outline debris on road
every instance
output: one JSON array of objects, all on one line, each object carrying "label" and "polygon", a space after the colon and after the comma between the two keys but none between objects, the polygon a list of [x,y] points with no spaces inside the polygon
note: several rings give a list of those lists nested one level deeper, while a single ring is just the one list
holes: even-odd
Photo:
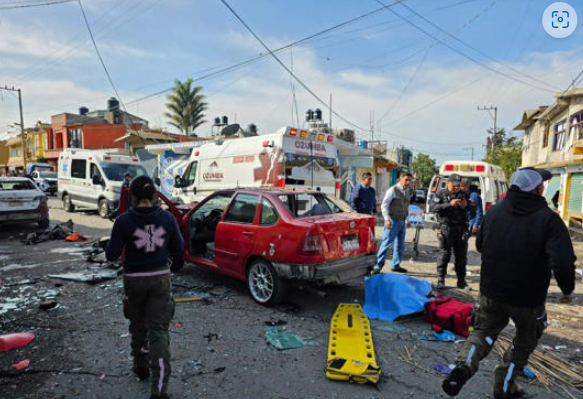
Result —
[{"label": "debris on road", "polygon": [[21,370],[26,368],[29,366],[30,362],[29,358],[19,362],[15,364],[11,365],[11,367],[17,370]]},{"label": "debris on road", "polygon": [[431,341],[452,342],[456,341],[456,335],[451,332],[447,330],[444,330],[440,333],[433,331],[434,338],[430,338],[425,336],[419,336],[419,340]]},{"label": "debris on road", "polygon": [[30,233],[26,237],[22,242],[28,245],[32,245],[51,240],[64,240],[68,236],[74,233],[74,223],[70,218],[67,222],[61,223],[53,227],[40,232]]},{"label": "debris on road", "polygon": [[281,326],[275,326],[273,327],[265,327],[265,336],[267,341],[275,348],[279,350],[284,350],[300,348],[307,344],[298,336],[290,333],[284,332]]},{"label": "debris on road", "polygon": [[265,324],[267,326],[272,326],[270,327],[277,326],[282,326],[287,325],[287,321],[279,319],[278,320],[274,320],[266,321]]},{"label": "debris on road", "polygon": [[438,363],[435,363],[433,367],[434,369],[442,374],[450,374],[451,372],[451,370],[449,366]]},{"label": "debris on road", "polygon": [[39,309],[44,310],[49,310],[54,308],[57,307],[58,303],[55,301],[44,301],[39,304]]},{"label": "debris on road", "polygon": [[35,337],[35,335],[31,333],[26,333],[16,333],[4,335],[0,336],[0,352],[4,352],[13,349],[23,347],[29,344]]},{"label": "debris on road", "polygon": [[122,270],[121,268],[113,271],[105,271],[94,273],[90,272],[86,273],[77,273],[57,274],[53,274],[47,275],[47,277],[79,282],[83,282],[91,284],[95,284],[104,281],[104,280],[115,279],[121,274]]}]

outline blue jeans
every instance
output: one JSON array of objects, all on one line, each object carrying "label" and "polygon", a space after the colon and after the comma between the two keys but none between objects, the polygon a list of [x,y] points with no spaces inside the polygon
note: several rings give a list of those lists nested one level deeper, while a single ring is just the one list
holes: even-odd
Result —
[{"label": "blue jeans", "polygon": [[381,269],[383,268],[387,255],[388,250],[391,244],[393,244],[393,255],[391,263],[391,269],[393,269],[400,264],[404,253],[406,229],[406,222],[402,221],[392,220],[390,229],[384,228],[382,241],[377,253],[377,266]]}]

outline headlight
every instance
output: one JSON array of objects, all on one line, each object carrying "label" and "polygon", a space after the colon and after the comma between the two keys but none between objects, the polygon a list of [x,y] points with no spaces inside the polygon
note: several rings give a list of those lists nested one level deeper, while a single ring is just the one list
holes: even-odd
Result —
[{"label": "headlight", "polygon": [[40,201],[42,203],[46,203],[47,201],[47,197],[43,195],[42,196],[38,196],[34,197],[33,201]]}]

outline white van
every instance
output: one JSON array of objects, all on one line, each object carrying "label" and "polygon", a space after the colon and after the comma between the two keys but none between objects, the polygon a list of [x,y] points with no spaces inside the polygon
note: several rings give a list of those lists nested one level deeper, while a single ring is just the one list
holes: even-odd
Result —
[{"label": "white van", "polygon": [[63,202],[64,211],[72,212],[77,208],[96,209],[101,217],[105,218],[117,205],[120,196],[122,184],[126,173],[130,173],[132,178],[148,174],[138,160],[129,156],[109,154],[103,151],[98,151],[79,149],[66,149],[59,155],[58,168],[58,196]]},{"label": "white van", "polygon": [[507,185],[503,170],[498,166],[484,162],[472,161],[447,161],[442,164],[438,175],[435,175],[432,179],[428,190],[426,206],[425,221],[429,223],[437,223],[436,215],[428,212],[429,206],[437,191],[447,188],[447,178],[452,174],[458,174],[462,178],[466,178],[470,179],[472,186],[476,187],[481,196],[484,213],[494,204],[499,200],[501,195],[507,191]]},{"label": "white van", "polygon": [[337,195],[339,188],[339,167],[338,154],[333,135],[322,133],[316,133],[290,127],[285,127],[273,134],[242,138],[231,138],[208,143],[192,149],[188,163],[182,175],[176,176],[171,200],[175,203],[189,204],[201,200],[213,192],[223,189],[243,188],[278,187],[305,189],[310,187],[332,195]]}]

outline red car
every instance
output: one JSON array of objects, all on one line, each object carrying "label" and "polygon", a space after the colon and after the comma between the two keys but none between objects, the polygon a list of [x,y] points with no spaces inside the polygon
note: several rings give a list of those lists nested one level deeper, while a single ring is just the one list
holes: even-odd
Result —
[{"label": "red car", "polygon": [[353,213],[347,205],[319,191],[306,191],[247,189],[217,191],[183,214],[166,198],[160,195],[177,219],[185,240],[183,259],[173,261],[173,270],[179,269],[185,261],[246,281],[252,297],[262,305],[275,305],[283,297],[288,281],[296,281],[320,285],[329,284],[342,284],[351,279],[364,276],[376,264],[374,232],[376,222],[375,217]]}]

